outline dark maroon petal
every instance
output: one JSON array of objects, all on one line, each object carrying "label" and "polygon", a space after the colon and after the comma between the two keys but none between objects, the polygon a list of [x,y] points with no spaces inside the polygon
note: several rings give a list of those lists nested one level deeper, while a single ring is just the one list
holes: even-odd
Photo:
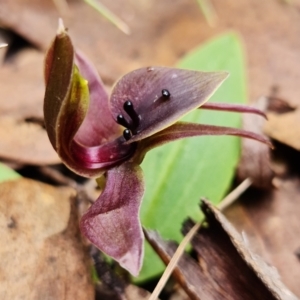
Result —
[{"label": "dark maroon petal", "polygon": [[224,135],[237,136],[251,139],[256,140],[265,144],[272,148],[272,145],[268,139],[258,134],[248,131],[241,129],[228,127],[209,125],[189,123],[187,122],[178,122],[156,134],[142,141],[140,147],[139,151],[140,159],[142,159],[146,152],[150,150],[155,147],[162,145],[166,143],[180,139],[189,137],[209,135]]},{"label": "dark maroon petal", "polygon": [[46,87],[44,103],[44,115],[46,128],[50,141],[56,151],[58,147],[57,140],[57,124],[59,116],[64,100],[69,96],[72,83],[74,50],[70,39],[65,31],[60,31],[57,35],[50,47],[46,55],[45,62],[45,77]]},{"label": "dark maroon petal", "polygon": [[78,174],[82,176],[89,177],[99,176],[110,168],[130,158],[134,153],[136,148],[136,144],[130,144],[128,145],[124,144],[124,137],[120,137],[112,141],[99,146],[89,147],[83,146],[75,141],[72,141],[69,146],[65,149],[61,149],[59,153],[62,160],[68,167]]},{"label": "dark maroon petal", "polygon": [[217,110],[222,111],[237,112],[246,113],[250,113],[260,115],[267,119],[267,117],[265,113],[259,109],[249,106],[236,104],[226,103],[221,103],[207,102],[199,107],[199,109]]},{"label": "dark maroon petal", "polygon": [[[136,145],[132,144],[128,145],[124,144],[125,140],[122,136],[112,141],[109,141],[99,146],[89,147],[83,145],[77,142],[74,137],[86,114],[87,109],[88,97],[87,83],[79,74],[77,68],[75,68],[72,77],[72,85],[69,92],[62,103],[60,112],[55,124],[56,128],[55,132],[56,136],[56,150],[64,163],[75,172],[83,176],[98,176],[109,168],[129,158],[133,153]],[[51,82],[52,78],[50,75],[48,82]],[[55,100],[55,92],[51,95]],[[47,100],[52,100],[50,96]]]},{"label": "dark maroon petal", "polygon": [[137,165],[129,163],[125,163],[108,171],[105,189],[97,200],[83,216],[80,223],[80,227],[83,234],[96,246],[101,250],[119,262],[121,266],[128,270],[132,275],[137,276],[141,267],[143,255],[143,241],[144,237],[139,219],[139,213],[141,201],[144,193],[144,186],[141,168]]},{"label": "dark maroon petal", "polygon": [[[229,74],[225,72],[202,72],[179,69],[160,67],[150,67],[136,70],[122,77],[113,90],[110,103],[111,107],[111,111],[114,119],[120,114],[124,116],[128,123],[132,123],[131,129],[133,136],[128,142],[137,141],[147,137],[169,126],[174,123],[187,113],[203,104],[213,93]],[[132,101],[134,110],[141,120],[132,122],[132,120],[124,110],[123,105],[128,100]]]},{"label": "dark maroon petal", "polygon": [[[95,128],[96,124],[87,122],[85,129],[81,132],[89,136],[85,138],[81,137],[76,140],[74,137],[86,117],[89,107],[89,97],[88,82],[82,77],[73,61],[74,55],[74,50],[70,39],[63,27],[52,44],[46,58],[45,76],[46,82],[46,88],[44,104],[45,126],[51,142],[53,146],[63,161],[70,169],[83,176],[96,176],[105,171],[110,167],[115,165],[129,158],[133,153],[136,145],[124,145],[125,141],[123,137],[115,138],[116,132],[112,131],[109,137],[109,130],[114,128],[105,128],[105,136],[100,138],[96,136],[101,133],[99,127]],[[91,147],[94,137],[97,142],[101,140],[102,144]],[[96,84],[96,75],[93,77],[89,75],[91,79],[91,85]],[[107,111],[103,120],[109,116],[112,124],[113,120]],[[92,112],[88,117],[96,117]],[[85,74],[89,68],[85,65]],[[91,128],[86,128],[89,123]],[[82,143],[87,142],[88,146]],[[83,66],[84,62],[79,64]],[[97,109],[93,106],[93,110]]]},{"label": "dark maroon petal", "polygon": [[[77,165],[80,161],[80,167],[83,168],[83,174],[89,174],[84,176],[93,176],[101,171],[120,163],[130,158],[133,154],[136,148],[136,144],[124,144],[124,137],[120,137],[112,141],[99,146],[90,147],[86,147],[81,145],[74,141],[72,143],[70,149],[69,155],[70,160]],[[79,172],[77,166],[77,173]]]},{"label": "dark maroon petal", "polygon": [[85,56],[79,52],[76,51],[75,56],[75,64],[78,66],[81,76],[88,81],[89,97],[89,105],[87,113],[84,120],[75,136],[76,141],[86,146],[96,146],[113,139],[122,134],[121,128],[111,116],[109,106],[109,98],[104,86],[95,68]]}]

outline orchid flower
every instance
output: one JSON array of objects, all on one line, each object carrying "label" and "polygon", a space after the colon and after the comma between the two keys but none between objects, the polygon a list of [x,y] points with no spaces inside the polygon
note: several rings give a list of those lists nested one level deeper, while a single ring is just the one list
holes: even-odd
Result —
[{"label": "orchid flower", "polygon": [[139,217],[139,211],[144,192],[143,174],[140,165],[147,151],[162,144],[187,137],[207,135],[231,135],[251,138],[268,144],[267,140],[261,136],[240,129],[182,122],[177,121],[184,115],[197,108],[264,114],[260,111],[250,107],[231,104],[205,103],[228,75],[226,72],[202,72],[162,67],[151,67],[138,69],[122,77],[115,85],[109,98],[96,70],[82,54],[74,50],[71,40],[61,23],[58,32],[46,55],[45,64],[45,76],[46,88],[44,104],[45,125],[50,141],[65,165],[80,175],[87,177],[99,177],[105,174],[106,184],[100,196],[82,217],[80,223],[81,231],[94,245],[117,261],[132,274],[137,276],[141,267],[143,256],[143,242],[144,238]]}]

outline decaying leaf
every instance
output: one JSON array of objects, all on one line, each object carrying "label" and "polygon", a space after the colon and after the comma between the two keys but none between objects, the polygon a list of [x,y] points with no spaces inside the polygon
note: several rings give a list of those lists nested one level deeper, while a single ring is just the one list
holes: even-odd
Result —
[{"label": "decaying leaf", "polygon": [[276,140],[282,143],[294,148],[300,152],[300,109],[299,108],[294,111],[289,112],[281,114],[269,113],[268,116],[269,122],[265,123],[264,131],[267,135]]},{"label": "decaying leaf", "polygon": [[[273,172],[270,166],[270,149],[247,139],[242,139],[242,150],[241,159],[237,170],[238,176],[241,181],[247,178],[250,178],[254,186],[261,188],[270,188],[273,177]],[[249,114],[249,115],[242,115],[243,125],[243,129],[247,130],[251,130],[258,134],[263,134],[262,130],[265,120]],[[255,102],[254,107],[263,111],[266,112],[268,104],[268,98],[262,97]]]},{"label": "decaying leaf", "polygon": [[268,99],[267,111],[270,112],[274,112],[279,114],[293,111],[297,108],[297,104],[296,106],[288,102],[287,100],[280,98],[277,97],[277,89],[275,88],[271,94],[267,99]]},{"label": "decaying leaf", "polygon": [[87,262],[89,261],[78,233],[78,220],[74,203],[74,190],[67,188],[56,188],[40,183],[25,179],[7,181],[0,184],[0,254],[1,258],[0,267],[0,298],[5,300],[16,299],[94,299],[94,288],[91,281],[90,270]]},{"label": "decaying leaf", "polygon": [[[210,240],[220,249],[223,254],[223,263],[224,261],[224,256],[228,255],[228,250],[222,249],[224,246],[220,240],[216,237],[220,235],[217,231],[218,227],[224,232],[227,240],[226,243],[234,252],[239,255],[231,258],[231,262],[229,265],[227,278],[235,279],[237,281],[244,279],[248,290],[242,298],[243,299],[271,299],[276,299],[293,300],[298,299],[293,293],[289,291],[281,281],[277,270],[263,261],[263,259],[251,251],[251,245],[247,244],[247,240],[244,235],[239,234],[220,211],[212,206],[209,202],[204,200],[201,205],[202,210],[205,214],[208,227],[200,230],[201,234],[196,236],[192,244],[199,256],[201,267],[201,263],[209,267],[210,265],[207,260],[202,260],[204,257],[202,250],[202,242],[207,243],[207,240],[201,238],[201,235],[211,234],[211,238],[215,232],[215,238]],[[271,296],[264,297],[259,295],[264,295],[264,291],[259,289],[259,285],[250,284],[249,278],[245,278],[245,274],[250,274],[250,272],[258,279]],[[239,263],[244,263],[249,270],[244,273],[240,267]],[[238,289],[233,289],[233,294],[238,295],[240,300],[242,294],[237,292]],[[188,231],[188,226],[184,229]],[[255,297],[250,297],[252,293]],[[214,224],[217,227],[214,229]],[[255,291],[253,288],[255,285]]]},{"label": "decaying leaf", "polygon": [[112,269],[104,257],[103,253],[102,253],[96,248],[92,246],[91,253],[94,260],[94,264],[97,275],[100,281],[96,284],[96,291],[97,299],[106,300],[114,299],[115,300],[145,300],[149,298],[150,294],[149,292],[141,288],[127,282],[119,276]]},{"label": "decaying leaf", "polygon": [[38,47],[46,47],[45,40],[51,36],[52,26],[55,26],[56,21],[59,16],[54,4],[54,1],[40,0],[23,0],[5,1],[0,1],[1,10],[0,15],[0,25],[13,29],[17,33]]},{"label": "decaying leaf", "polygon": [[112,300],[110,299],[119,300],[147,300],[149,299],[150,293],[147,291],[137,286],[132,284],[127,284],[123,289],[116,291],[118,290],[115,289],[119,287],[115,287],[114,289],[109,288],[103,284],[99,284],[96,288],[96,292],[97,298],[95,299],[108,300]]},{"label": "decaying leaf", "polygon": [[[69,2],[70,16],[64,19],[75,41],[75,45],[89,56],[95,63],[105,81],[111,83],[123,74],[138,67],[151,64],[164,65],[172,65],[184,53],[205,40],[211,34],[216,34],[227,28],[239,28],[246,44],[246,49],[249,54],[250,99],[255,99],[259,96],[268,94],[274,85],[279,86],[279,94],[290,98],[296,103],[300,92],[298,88],[299,68],[296,63],[300,45],[297,38],[298,18],[294,9],[282,5],[277,1],[263,2],[256,0],[250,5],[247,1],[228,0],[214,4],[220,21],[220,27],[213,29],[209,28],[197,7],[197,3],[189,1],[157,1],[152,3],[128,1],[126,6],[123,1],[109,1],[102,1],[129,25],[133,33],[130,37],[126,36],[107,22],[95,11],[82,1],[73,1]],[[1,0],[0,24],[9,28],[37,46],[45,49],[48,45],[53,36],[58,16],[57,11],[52,1],[11,1]],[[4,84],[9,92],[1,93],[1,105],[5,102],[16,103],[14,95],[19,91],[15,87],[20,85],[17,73],[9,75],[6,71],[3,76],[12,82],[8,85]],[[17,101],[27,105],[27,95],[35,99],[32,88],[30,93],[19,93]],[[39,72],[41,63],[35,67],[25,68],[25,73],[33,70]],[[273,38],[273,27],[277,29],[277,39]],[[260,11],[269,11],[271,14],[260,14]],[[120,57],[120,44],[122,44],[122,54]],[[245,16],[239,12],[248,11]],[[177,36],[182,37],[179,44]],[[164,30],[160,27],[163,21]],[[37,103],[36,108],[42,107]],[[278,57],[285,57],[281,61]],[[9,99],[13,101],[6,101],[2,99]],[[24,80],[24,85],[29,83]],[[255,18],[259,14],[260,18]],[[276,42],[280,39],[281,43]]]},{"label": "decaying leaf", "polygon": [[[228,218],[238,230],[246,233],[246,237],[254,251],[270,264],[275,266],[279,273],[283,281],[293,293],[300,297],[300,288],[299,284],[300,272],[299,260],[296,254],[300,244],[300,224],[299,217],[300,213],[299,196],[299,179],[285,173],[283,179],[275,178],[276,188],[269,191],[261,192],[254,190],[250,190],[241,197],[240,201],[227,209],[225,213]],[[292,159],[291,164],[295,165],[295,160],[299,160],[299,154]]]},{"label": "decaying leaf", "polygon": [[[251,300],[256,299],[274,299],[295,300],[297,299],[284,285],[280,280],[277,271],[272,267],[268,265],[258,256],[251,251],[245,241],[243,236],[239,234],[227,220],[221,212],[215,208],[207,200],[202,200],[201,208],[206,217],[206,221],[193,240],[192,245],[198,256],[199,261],[199,265],[191,258],[185,255],[181,259],[174,273],[174,275],[192,299],[247,299]],[[176,246],[170,242],[165,242],[159,237],[157,233],[148,232],[147,236],[148,240],[156,249],[161,258],[167,263],[175,251]],[[183,230],[185,234],[193,225],[192,220],[185,223]]]},{"label": "decaying leaf", "polygon": [[[104,80],[112,83],[120,76],[134,69],[151,64],[164,65],[173,65],[182,54],[199,44],[199,27],[207,22],[201,20],[201,13],[195,3],[188,1],[177,1],[169,1],[142,2],[122,1],[100,1],[129,25],[132,32],[131,36],[127,36],[104,19],[98,12],[82,1],[69,1],[69,16],[63,16],[66,26],[70,29],[70,33],[74,38],[76,47],[82,51],[95,62]],[[58,15],[52,1],[43,0],[31,1],[9,1],[1,0],[0,4],[2,8],[0,16],[0,23],[4,25],[35,45],[46,49],[53,37],[53,31],[56,27]],[[182,43],[177,42],[177,34],[181,35]],[[159,51],[153,51],[154,42]],[[165,29],[161,30],[162,21]],[[183,9],[187,14],[182,14]]]},{"label": "decaying leaf", "polygon": [[[173,273],[175,278],[179,282],[190,297],[190,299],[201,299],[202,296],[206,296],[210,293],[209,289],[205,286],[206,280],[206,274],[202,273],[197,262],[189,256],[185,254],[183,254],[179,261],[178,266]],[[148,230],[144,230],[144,233],[147,240],[166,265],[168,264],[175,252],[177,247],[177,243],[170,241],[164,241],[156,231]],[[209,298],[202,298],[205,299],[211,299]]]},{"label": "decaying leaf", "polygon": [[20,52],[7,62],[1,65],[0,70],[0,80],[1,84],[0,95],[0,114],[6,116],[10,115],[16,117],[17,119],[34,117],[39,118],[43,118],[43,110],[42,106],[43,100],[44,90],[43,69],[44,57],[42,53],[33,49],[27,49]]},{"label": "decaying leaf", "polygon": [[0,157],[9,160],[13,160],[19,163],[26,163],[34,165],[54,164],[60,161],[57,155],[49,143],[44,129],[39,125],[34,123],[23,121],[18,121],[10,117],[0,117],[0,137],[1,141],[0,146]]},{"label": "decaying leaf", "polygon": [[[103,20],[102,16],[82,1],[69,1],[70,16],[64,20],[76,42],[76,46],[86,53],[97,66],[101,73],[101,77],[112,82],[122,75],[131,70],[148,64],[165,65],[173,65],[179,57],[211,36],[222,32],[226,29],[237,29],[244,39],[249,63],[250,99],[254,100],[263,95],[268,95],[273,86],[277,86],[279,90],[279,96],[285,96],[296,104],[300,95],[298,56],[300,49],[300,42],[298,38],[299,19],[296,7],[286,5],[282,5],[281,1],[240,0],[212,1],[218,18],[218,27],[210,28],[197,6],[197,1],[182,0],[154,1],[116,1],[102,0],[101,2],[114,12],[128,24],[133,34],[129,37],[118,30],[110,23]],[[58,14],[52,2],[44,0],[11,1],[1,0],[0,22],[36,45],[46,48],[52,38]]]},{"label": "decaying leaf", "polygon": [[14,160],[21,163],[38,164],[54,164],[60,161],[48,140],[47,135],[43,127],[43,98],[44,92],[43,71],[42,67],[44,58],[43,55],[35,50],[27,50],[16,56],[13,61],[0,67],[0,80],[1,84],[0,93],[0,157],[9,160]]}]

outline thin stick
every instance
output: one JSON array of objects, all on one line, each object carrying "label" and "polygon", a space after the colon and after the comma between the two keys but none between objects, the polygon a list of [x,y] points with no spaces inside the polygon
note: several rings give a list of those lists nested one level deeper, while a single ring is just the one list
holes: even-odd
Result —
[{"label": "thin stick", "polygon": [[8,44],[4,43],[0,43],[0,48],[3,48],[8,46]]},{"label": "thin stick", "polygon": [[[183,239],[178,247],[175,252],[158,283],[148,300],[156,300],[161,292],[165,285],[175,268],[185,249],[188,244],[192,239],[196,233],[201,227],[201,223],[196,223],[190,230],[187,234]],[[218,206],[219,210],[223,210],[233,203],[244,191],[248,189],[252,182],[248,177],[237,187],[220,202]]]},{"label": "thin stick", "polygon": [[123,32],[128,35],[130,34],[130,29],[128,25],[124,22],[117,16],[101,3],[99,1],[93,0],[84,0],[84,1],[96,10]]},{"label": "thin stick", "polygon": [[190,230],[181,242],[169,263],[158,283],[155,288],[153,292],[148,300],[156,300],[164,287],[170,276],[175,268],[185,249],[187,245],[196,233],[200,228],[201,227],[201,223],[196,223]]},{"label": "thin stick", "polygon": [[217,207],[221,210],[225,210],[227,208],[238,199],[241,194],[242,194],[251,186],[252,182],[250,178],[247,178],[231,192],[219,203]]},{"label": "thin stick", "polygon": [[214,27],[216,26],[218,17],[212,4],[210,0],[197,0],[197,1],[202,12],[209,26]]}]

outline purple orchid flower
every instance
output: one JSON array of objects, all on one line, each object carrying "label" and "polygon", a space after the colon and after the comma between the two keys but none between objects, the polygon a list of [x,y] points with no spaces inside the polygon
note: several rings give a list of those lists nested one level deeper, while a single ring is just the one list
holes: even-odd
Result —
[{"label": "purple orchid flower", "polygon": [[144,192],[143,176],[140,165],[147,151],[162,144],[187,137],[207,135],[232,135],[250,138],[269,144],[266,139],[258,135],[240,129],[182,122],[177,122],[182,116],[195,109],[199,108],[253,113],[264,115],[261,111],[249,107],[229,104],[205,103],[227,76],[227,72],[202,72],[162,67],[151,67],[138,69],[122,77],[115,85],[109,98],[95,69],[82,54],[75,52],[70,39],[63,26],[61,26],[46,56],[45,65],[45,74],[46,88],[44,106],[45,124],[50,141],[64,163],[75,172],[85,177],[99,177],[106,173],[106,185],[100,196],[83,216],[80,223],[81,232],[101,250],[116,260],[133,275],[137,276],[141,267],[143,255],[143,235],[139,217],[139,211]]}]

